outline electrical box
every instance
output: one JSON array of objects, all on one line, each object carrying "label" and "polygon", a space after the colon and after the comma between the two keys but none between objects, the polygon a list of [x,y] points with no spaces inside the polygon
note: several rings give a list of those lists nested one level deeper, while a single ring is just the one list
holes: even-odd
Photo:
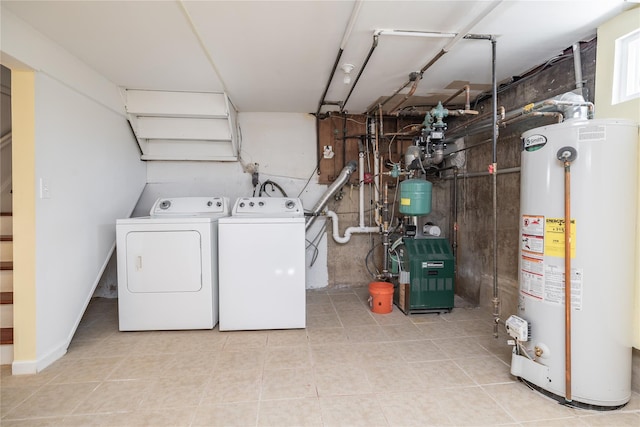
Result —
[{"label": "electrical box", "polygon": [[401,272],[394,294],[394,303],[406,314],[432,312],[450,312],[454,306],[455,279],[454,274],[455,260],[448,240],[444,238],[425,238],[421,239],[405,238],[403,246],[398,249],[399,265]]}]

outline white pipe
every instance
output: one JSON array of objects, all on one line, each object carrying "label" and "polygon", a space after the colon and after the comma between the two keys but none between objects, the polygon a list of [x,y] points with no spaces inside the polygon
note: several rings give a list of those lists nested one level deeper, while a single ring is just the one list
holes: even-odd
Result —
[{"label": "white pipe", "polygon": [[331,218],[332,222],[332,235],[334,240],[338,243],[344,244],[349,242],[352,234],[365,233],[375,233],[379,232],[379,227],[366,227],[362,226],[356,227],[349,227],[345,230],[345,234],[342,238],[340,235],[339,228],[339,222],[337,214],[330,210],[326,212],[327,216]]},{"label": "white pipe", "polygon": [[374,157],[374,195],[375,219],[375,223],[379,225],[381,222],[381,220],[378,208],[379,204],[379,189],[381,184],[380,175],[380,157],[377,151]]},{"label": "white pipe", "polygon": [[489,5],[484,11],[475,18],[462,30],[442,49],[444,52],[448,52],[450,50],[468,33],[481,21],[489,15],[497,6],[501,4],[503,0],[498,0]]},{"label": "white pipe", "polygon": [[[374,206],[375,212],[374,216],[376,225],[381,225],[381,220],[379,210],[379,203],[381,183],[380,168],[379,138],[379,135],[383,134],[384,131],[383,126],[382,110],[380,106],[379,110],[380,112],[380,129],[379,133],[377,125],[376,127],[374,147],[374,175],[373,179],[374,185]],[[375,119],[374,124],[375,126]]]},{"label": "white pipe", "polygon": [[362,6],[362,0],[355,1],[355,3],[348,23],[340,45],[340,50],[344,50],[354,26]]},{"label": "white pipe", "polygon": [[[359,172],[359,227],[362,228],[364,227],[364,152],[360,150],[359,155],[359,164],[358,168]],[[334,227],[334,231],[336,230]]]},{"label": "white pipe", "polygon": [[399,30],[391,29],[380,29],[376,30],[377,34],[382,35],[410,36],[416,37],[437,38],[452,38],[458,35],[455,33],[448,33],[428,31]]}]

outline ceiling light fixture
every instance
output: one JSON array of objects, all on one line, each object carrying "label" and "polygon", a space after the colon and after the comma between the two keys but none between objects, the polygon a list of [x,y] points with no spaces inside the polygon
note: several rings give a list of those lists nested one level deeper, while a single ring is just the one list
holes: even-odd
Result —
[{"label": "ceiling light fixture", "polygon": [[345,74],[344,73],[343,83],[348,86],[351,82],[351,77],[350,73],[354,70],[355,66],[351,64],[346,63],[341,66],[341,68]]},{"label": "ceiling light fixture", "polygon": [[385,35],[408,36],[414,37],[437,38],[452,38],[456,36],[456,33],[448,33],[438,32],[422,31],[404,30],[384,29],[380,29],[375,32],[380,35]]}]

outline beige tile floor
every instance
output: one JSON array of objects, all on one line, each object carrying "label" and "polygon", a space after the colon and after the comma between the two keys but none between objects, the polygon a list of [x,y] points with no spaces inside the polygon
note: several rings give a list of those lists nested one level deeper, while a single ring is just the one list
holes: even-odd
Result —
[{"label": "beige tile floor", "polygon": [[520,426],[640,426],[640,396],[634,392],[630,403],[623,409],[605,413],[567,408],[527,388],[509,375],[510,350],[503,335],[497,340],[492,337],[491,317],[486,310],[461,307],[448,314],[426,314],[406,316],[397,309],[386,315],[372,314],[366,304],[367,288],[307,291],[308,326],[306,330],[226,332],[212,331],[118,332],[116,300],[93,299],[66,356],[35,376],[11,376],[9,366],[1,367],[1,426],[7,426],[417,426],[515,425]]}]

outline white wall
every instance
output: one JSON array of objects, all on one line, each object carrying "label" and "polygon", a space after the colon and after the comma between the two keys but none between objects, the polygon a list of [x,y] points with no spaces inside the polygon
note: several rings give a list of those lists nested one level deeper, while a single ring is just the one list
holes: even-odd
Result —
[{"label": "white wall", "polygon": [[47,358],[50,352],[66,348],[74,332],[115,241],[115,219],[129,214],[142,191],[146,177],[144,166],[140,160],[135,141],[124,118],[65,86],[45,74],[37,73],[36,81],[36,182],[43,178],[48,184],[51,198],[41,198],[36,200],[36,281],[38,314],[37,325],[38,359]]},{"label": "white wall", "polygon": [[[36,250],[35,265],[16,265],[16,269],[35,269],[35,319],[28,319],[36,324],[36,360],[14,359],[13,373],[33,373],[42,369],[65,353],[102,272],[115,245],[115,219],[130,215],[146,182],[146,164],[140,161],[138,149],[124,115],[124,106],[115,85],[3,8],[2,13],[2,63],[10,68],[35,71],[35,171],[36,193],[35,214]],[[14,327],[15,339],[32,340],[24,328],[17,322]],[[49,188],[49,198],[39,198],[39,181],[44,178]],[[14,290],[22,284],[14,282]]]},{"label": "white wall", "polygon": [[[242,135],[241,156],[244,164],[259,163],[260,181],[271,180],[282,186],[288,196],[301,198],[305,209],[311,209],[326,189],[326,185],[318,185],[316,170],[316,139],[315,118],[310,114],[287,113],[240,113],[238,117]],[[154,201],[159,197],[196,196],[225,196],[230,198],[232,203],[239,197],[246,197],[254,195],[250,174],[244,172],[240,162],[166,162],[147,162],[147,179],[148,183],[134,212],[134,216],[147,216]],[[307,251],[307,288],[327,287],[328,281],[326,247],[326,234],[317,242],[318,252],[314,265],[310,266],[314,253],[314,247],[309,247]],[[307,240],[313,240],[322,228],[324,220],[318,220],[307,234]],[[309,185],[302,191],[310,177]],[[280,192],[275,191],[274,196],[280,196]]]}]

